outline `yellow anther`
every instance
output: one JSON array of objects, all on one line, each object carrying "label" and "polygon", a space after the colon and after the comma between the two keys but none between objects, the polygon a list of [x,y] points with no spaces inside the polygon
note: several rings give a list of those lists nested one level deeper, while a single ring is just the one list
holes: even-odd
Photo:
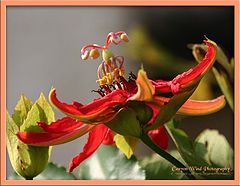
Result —
[{"label": "yellow anther", "polygon": [[120,38],[121,36],[121,40],[126,41],[124,42],[129,42],[129,38],[128,38],[127,34],[121,34]]},{"label": "yellow anther", "polygon": [[111,73],[107,73],[107,77],[106,75],[107,79],[107,82],[109,85],[113,83],[113,77]]},{"label": "yellow anther", "polygon": [[106,85],[108,80],[106,76],[105,76],[101,79],[96,80],[96,84],[97,82],[100,86],[105,85]]},{"label": "yellow anther", "polygon": [[119,75],[123,77],[125,73],[125,69],[123,68],[122,67],[119,71]]},{"label": "yellow anther", "polygon": [[93,59],[94,59],[98,58],[100,54],[98,53],[100,52],[96,49],[92,49],[90,52],[89,56]]}]

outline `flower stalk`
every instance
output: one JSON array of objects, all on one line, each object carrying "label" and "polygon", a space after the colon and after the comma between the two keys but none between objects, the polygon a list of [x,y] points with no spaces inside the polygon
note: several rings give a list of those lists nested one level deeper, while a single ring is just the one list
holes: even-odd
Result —
[{"label": "flower stalk", "polygon": [[186,171],[185,169],[181,171],[191,180],[195,180],[196,179],[192,174],[186,167],[185,165],[184,165],[179,161],[171,155],[164,150],[160,148],[154,143],[146,132],[143,132],[140,138],[144,144],[146,144],[152,150],[160,156],[162,157],[171,163],[178,168],[186,168]]}]

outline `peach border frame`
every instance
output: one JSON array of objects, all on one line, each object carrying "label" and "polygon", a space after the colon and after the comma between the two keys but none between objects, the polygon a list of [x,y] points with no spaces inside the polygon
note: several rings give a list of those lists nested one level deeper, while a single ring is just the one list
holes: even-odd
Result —
[{"label": "peach border frame", "polygon": [[[239,28],[239,11],[240,9],[238,0],[195,0],[197,1],[185,0],[181,1],[175,0],[141,0],[137,1],[131,0],[121,0],[121,2],[110,0],[104,0],[100,1],[96,0],[47,0],[2,0],[1,3],[1,74],[1,118],[1,128],[0,126],[1,134],[1,167],[0,180],[1,185],[240,185],[239,178],[240,173],[239,170],[239,128],[240,121],[239,110],[240,106],[239,91],[240,93],[239,84],[240,84],[239,77]],[[191,180],[148,180],[144,181],[130,180],[121,180],[115,181],[101,180],[97,181],[91,180],[64,180],[60,181],[56,180],[34,180],[30,181],[22,180],[6,180],[6,152],[5,133],[6,93],[6,8],[9,6],[97,6],[109,6],[107,5],[121,6],[170,6],[176,5],[177,6],[199,6],[203,5],[208,6],[234,6],[234,11],[235,26],[234,35],[235,41],[234,45],[235,51],[235,118],[235,126],[234,131],[235,141],[234,145],[235,153],[235,180],[199,180],[195,181]]]}]

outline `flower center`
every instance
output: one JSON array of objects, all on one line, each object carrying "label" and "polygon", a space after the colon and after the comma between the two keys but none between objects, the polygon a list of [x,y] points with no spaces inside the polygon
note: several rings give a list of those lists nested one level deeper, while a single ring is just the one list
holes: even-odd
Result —
[{"label": "flower center", "polygon": [[97,82],[101,88],[97,90],[93,90],[93,91],[98,93],[102,96],[105,96],[107,94],[112,92],[112,91],[117,89],[124,90],[131,92],[136,88],[136,82],[135,84],[136,76],[131,72],[127,81],[124,77],[125,70],[124,65],[124,58],[121,56],[114,56],[114,55],[109,49],[109,45],[112,43],[116,45],[120,43],[121,41],[128,42],[129,40],[127,35],[125,32],[119,31],[121,32],[110,32],[107,36],[105,45],[103,46],[96,44],[87,45],[83,47],[81,51],[83,61],[84,60],[88,60],[89,56],[93,59],[97,59],[100,55],[99,50],[102,50],[102,56],[103,60],[101,64],[99,66],[97,72],[98,80],[96,80],[96,84]]}]

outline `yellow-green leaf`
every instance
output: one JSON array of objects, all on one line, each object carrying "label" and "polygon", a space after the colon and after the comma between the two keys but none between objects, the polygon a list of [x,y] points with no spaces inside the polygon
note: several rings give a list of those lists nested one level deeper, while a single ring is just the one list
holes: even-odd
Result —
[{"label": "yellow-green leaf", "polygon": [[21,125],[27,117],[27,115],[30,110],[32,106],[32,102],[24,95],[22,95],[19,100],[17,104],[14,109],[14,114],[13,112],[12,118],[16,124],[20,127]]}]

